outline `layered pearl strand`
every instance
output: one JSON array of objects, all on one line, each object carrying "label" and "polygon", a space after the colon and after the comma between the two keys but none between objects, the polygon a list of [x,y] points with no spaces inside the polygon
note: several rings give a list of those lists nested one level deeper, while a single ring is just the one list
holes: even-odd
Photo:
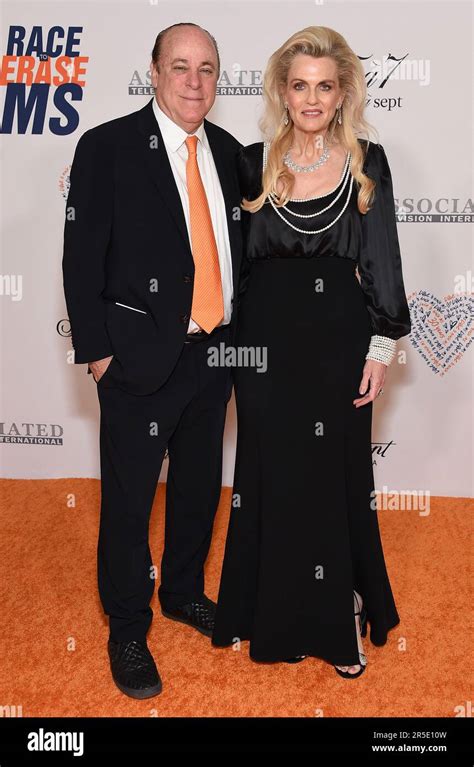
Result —
[{"label": "layered pearl strand", "polygon": [[[280,206],[288,213],[296,217],[305,219],[312,218],[321,215],[332,207],[342,195],[350,176],[349,190],[343,208],[335,218],[327,225],[315,230],[308,230],[299,228],[286,219],[272,200],[277,196],[274,194],[269,195],[268,199],[275,212],[288,226],[299,233],[311,235],[318,234],[326,231],[334,225],[344,213],[349,203],[353,186],[353,178],[350,172],[350,164],[351,156],[349,152],[347,155],[343,173],[341,179],[343,179],[343,184],[336,198],[326,207],[316,213],[308,215],[295,213],[286,206]],[[264,151],[263,168],[265,169],[267,163],[268,149],[267,141],[264,144]],[[322,194],[321,198],[327,196]]]},{"label": "layered pearl strand", "polygon": [[[274,199],[278,196],[274,193],[270,193],[268,200],[276,213],[286,224],[299,233],[313,235],[326,231],[336,223],[345,211],[350,201],[353,185],[353,178],[350,172],[351,153],[348,152],[340,181],[334,189],[323,195],[305,199],[292,198],[290,202],[305,202],[317,199],[322,199],[330,195],[342,184],[340,191],[333,201],[320,211],[314,214],[301,214],[291,210],[285,205],[281,206],[286,212],[295,217],[303,219],[313,218],[324,213],[332,207],[342,195],[350,176],[349,190],[343,208],[333,221],[317,230],[309,230],[298,228],[285,218],[275,204]],[[388,366],[396,355],[396,340],[385,336],[377,335],[372,335],[368,352],[365,359],[380,362]],[[267,163],[269,143],[264,141],[263,150],[263,169],[265,170]]]},{"label": "layered pearl strand", "polygon": [[[350,153],[348,153],[346,159],[342,175],[338,185],[339,186],[344,178],[344,182],[339,192],[332,202],[321,210],[313,214],[301,214],[291,210],[286,205],[280,206],[286,211],[297,218],[308,219],[316,216],[321,215],[332,207],[338,200],[341,197],[349,177]],[[330,192],[324,195],[318,197],[310,198],[308,199],[322,199],[333,193],[337,187]],[[305,202],[309,200],[302,198],[304,199],[297,200],[293,199],[293,201]],[[342,212],[344,212],[349,200],[347,200]],[[352,189],[352,179],[349,194],[349,199]],[[275,199],[276,195],[271,192],[271,196]],[[309,233],[313,233],[306,230],[300,230]],[[337,217],[335,220],[331,225],[337,221]],[[291,227],[292,225],[284,219]],[[279,213],[278,209],[276,212]]]}]

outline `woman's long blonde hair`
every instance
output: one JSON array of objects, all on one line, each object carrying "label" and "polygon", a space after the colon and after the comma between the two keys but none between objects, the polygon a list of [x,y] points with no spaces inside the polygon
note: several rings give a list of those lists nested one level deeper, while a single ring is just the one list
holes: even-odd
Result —
[{"label": "woman's long blonde hair", "polygon": [[[254,201],[243,199],[242,208],[253,213],[260,209],[271,192],[274,196],[274,201],[277,206],[285,205],[290,200],[295,178],[281,160],[293,143],[293,124],[290,118],[287,126],[283,122],[285,111],[282,90],[286,84],[289,69],[296,55],[303,54],[315,57],[331,57],[337,65],[339,85],[345,95],[342,105],[342,125],[337,124],[337,110],[328,128],[328,138],[338,140],[346,151],[350,151],[352,157],[351,170],[358,187],[358,207],[360,212],[365,214],[371,205],[375,182],[362,172],[364,156],[358,137],[367,138],[374,129],[364,118],[366,95],[366,85],[364,72],[361,62],[342,36],[331,28],[320,26],[310,26],[292,35],[270,58],[264,75],[263,90],[265,110],[259,125],[266,140],[271,141],[262,181],[263,191]],[[282,188],[280,194],[276,193],[278,181]]]}]

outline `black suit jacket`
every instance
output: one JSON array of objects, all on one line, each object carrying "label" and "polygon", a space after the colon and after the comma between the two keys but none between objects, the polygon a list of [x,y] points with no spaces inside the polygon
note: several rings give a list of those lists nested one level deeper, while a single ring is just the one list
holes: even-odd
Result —
[{"label": "black suit jacket", "polygon": [[[194,265],[182,206],[164,144],[153,110],[153,99],[138,111],[88,130],[78,141],[71,171],[64,232],[63,279],[76,363],[86,363],[115,355],[103,378],[113,379],[113,385],[135,394],[147,394],[159,388],[170,375],[183,347],[190,317],[193,291]],[[231,334],[234,339],[238,310],[239,279],[242,259],[241,202],[236,166],[239,142],[225,130],[206,120],[204,125],[224,195],[232,259],[233,295]],[[140,311],[118,306],[117,301]]]}]

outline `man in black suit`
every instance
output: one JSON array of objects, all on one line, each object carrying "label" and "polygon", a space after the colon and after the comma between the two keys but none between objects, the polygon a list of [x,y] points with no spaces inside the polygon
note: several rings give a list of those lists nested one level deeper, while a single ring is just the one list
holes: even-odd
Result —
[{"label": "man in black suit", "polygon": [[211,637],[216,605],[204,594],[204,569],[221,488],[223,428],[232,388],[231,368],[208,365],[208,349],[232,344],[236,322],[241,258],[240,197],[235,163],[240,144],[230,134],[205,119],[214,102],[220,63],[216,42],[210,34],[195,24],[178,24],[159,33],[152,54],[151,71],[155,97],[141,110],[90,129],[79,139],[72,167],[64,236],[63,277],[76,363],[86,363],[96,382],[100,405],[101,511],[98,550],[99,595],[110,625],[108,649],[113,679],[121,691],[135,698],[148,698],[161,692],[161,679],[145,639],[154,613],[149,605],[154,591],[153,569],[148,542],[149,519],[164,454],[168,448],[169,466],[166,493],[166,533],[158,595],[163,614]]}]

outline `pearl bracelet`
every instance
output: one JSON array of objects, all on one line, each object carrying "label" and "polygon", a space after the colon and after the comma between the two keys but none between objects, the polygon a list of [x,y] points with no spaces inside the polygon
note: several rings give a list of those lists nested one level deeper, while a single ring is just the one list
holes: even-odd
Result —
[{"label": "pearl bracelet", "polygon": [[372,335],[368,352],[365,358],[381,362],[388,366],[392,361],[396,352],[396,340],[390,338],[385,336],[376,335]]}]

